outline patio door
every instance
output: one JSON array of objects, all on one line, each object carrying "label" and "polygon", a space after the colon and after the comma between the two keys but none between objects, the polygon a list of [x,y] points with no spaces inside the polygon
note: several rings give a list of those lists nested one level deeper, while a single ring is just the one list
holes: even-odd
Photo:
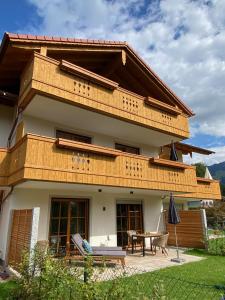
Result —
[{"label": "patio door", "polygon": [[51,250],[55,255],[59,256],[63,256],[70,252],[73,248],[73,244],[71,242],[71,235],[76,233],[80,233],[83,238],[88,239],[88,205],[89,199],[73,199],[53,198],[51,204],[50,228],[49,233],[49,242]]},{"label": "patio door", "polygon": [[127,204],[121,203],[123,204],[117,204],[117,244],[118,246],[122,246],[124,248],[128,245],[128,241],[127,230],[135,230],[139,233],[143,232],[143,217],[142,204]]}]

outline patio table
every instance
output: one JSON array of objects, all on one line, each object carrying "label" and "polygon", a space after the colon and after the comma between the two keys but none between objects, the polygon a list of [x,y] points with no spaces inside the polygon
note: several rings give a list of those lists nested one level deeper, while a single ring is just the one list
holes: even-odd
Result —
[{"label": "patio table", "polygon": [[134,252],[134,237],[139,238],[143,239],[142,240],[142,248],[143,256],[145,256],[145,239],[147,238],[151,239],[150,240],[151,253],[153,251],[152,246],[152,238],[154,238],[162,236],[162,233],[156,232],[157,233],[152,233],[136,234],[132,235],[132,255]]}]

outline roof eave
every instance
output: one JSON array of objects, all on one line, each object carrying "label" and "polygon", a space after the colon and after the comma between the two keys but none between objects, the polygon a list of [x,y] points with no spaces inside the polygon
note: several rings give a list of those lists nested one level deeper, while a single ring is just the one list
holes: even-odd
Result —
[{"label": "roof eave", "polygon": [[10,41],[9,35],[6,31],[3,36],[0,48],[0,63],[2,59],[7,48]]},{"label": "roof eave", "polygon": [[130,45],[126,42],[109,41],[103,40],[76,39],[70,38],[60,38],[45,36],[41,36],[41,37],[33,35],[24,34],[22,35],[11,33],[6,32],[3,37],[0,49],[0,61],[1,61],[8,46],[10,41],[14,42],[19,41],[23,42],[27,40],[32,41],[36,41],[46,43],[50,42],[55,43],[60,43],[79,44],[79,43],[83,45],[87,44],[92,45],[111,46],[123,47],[135,57],[138,61],[151,75],[163,88],[174,100],[177,104],[181,106],[185,113],[190,117],[195,115],[193,111],[186,105],[184,103],[167,85],[164,81],[160,79],[156,73],[152,70]]},{"label": "roof eave", "polygon": [[158,83],[162,85],[164,89],[166,89],[168,93],[172,96],[175,101],[176,102],[181,105],[181,106],[185,111],[189,117],[195,116],[195,113],[179,98],[168,86],[163,80],[159,78],[157,74],[153,71],[137,53],[130,45],[126,43],[125,48],[134,55],[138,60],[147,70],[156,80]]}]

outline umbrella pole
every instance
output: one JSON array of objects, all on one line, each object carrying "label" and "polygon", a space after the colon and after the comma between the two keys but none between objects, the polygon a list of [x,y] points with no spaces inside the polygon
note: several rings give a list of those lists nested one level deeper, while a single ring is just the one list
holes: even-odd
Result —
[{"label": "umbrella pole", "polygon": [[175,230],[174,228],[175,232],[175,237],[176,245],[177,257],[178,261],[180,259],[179,256],[179,250],[177,236],[176,227],[176,223],[175,225]]},{"label": "umbrella pole", "polygon": [[184,262],[185,260],[181,258],[180,258],[179,254],[179,250],[178,241],[177,237],[176,224],[173,225],[175,225],[174,229],[175,237],[176,247],[177,257],[170,260],[177,263],[179,263]]}]

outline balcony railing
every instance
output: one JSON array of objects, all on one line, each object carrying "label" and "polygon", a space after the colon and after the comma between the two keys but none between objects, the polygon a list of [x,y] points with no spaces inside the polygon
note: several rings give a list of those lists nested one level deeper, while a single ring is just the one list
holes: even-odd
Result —
[{"label": "balcony railing", "polygon": [[203,199],[216,200],[221,200],[221,194],[219,182],[220,181],[203,178],[197,177],[197,191],[194,195],[188,194],[188,197],[192,197],[194,196],[195,198],[205,200]]},{"label": "balcony railing", "polygon": [[61,139],[57,139],[28,134],[21,139],[16,145],[7,152],[0,156],[0,164],[1,184],[5,184],[12,185],[27,180],[39,180],[59,182],[87,184],[146,189],[190,193],[195,193],[197,184],[195,173],[195,168],[181,163],[173,164],[169,164],[166,160],[164,165],[153,160],[148,157],[126,153],[118,150]]},{"label": "balcony railing", "polygon": [[163,103],[155,99],[149,97],[145,98],[141,96],[119,87],[117,83],[84,69],[64,61],[60,62],[36,53],[30,63],[24,71],[21,78],[20,96],[19,105],[23,107],[31,100],[35,93],[39,93],[55,99],[91,110],[141,126],[156,130],[174,136],[181,138],[185,138],[189,137],[189,132],[188,117],[181,112],[178,108]]},{"label": "balcony railing", "polygon": [[7,177],[9,165],[9,153],[7,149],[1,148],[0,149],[0,187],[1,185],[3,186],[8,184],[8,179]]}]

